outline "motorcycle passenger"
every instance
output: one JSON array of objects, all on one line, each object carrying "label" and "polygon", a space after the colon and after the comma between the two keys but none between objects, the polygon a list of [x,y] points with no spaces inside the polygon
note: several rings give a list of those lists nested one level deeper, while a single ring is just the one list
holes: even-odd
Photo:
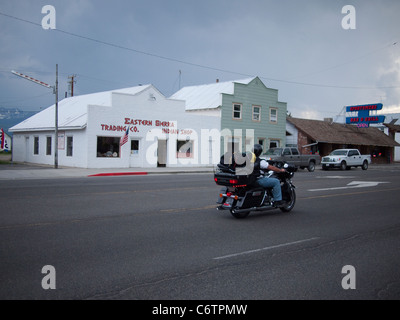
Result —
[{"label": "motorcycle passenger", "polygon": [[256,182],[257,184],[265,189],[268,188],[272,188],[272,192],[274,200],[274,206],[279,208],[283,204],[282,200],[282,196],[281,185],[279,180],[275,178],[270,178],[263,175],[270,170],[278,173],[285,172],[285,170],[276,167],[271,165],[264,159],[258,158],[261,154],[263,149],[260,144],[255,144],[253,149],[253,153],[254,153],[256,157],[255,164],[255,170],[257,170],[256,174],[259,176]]}]

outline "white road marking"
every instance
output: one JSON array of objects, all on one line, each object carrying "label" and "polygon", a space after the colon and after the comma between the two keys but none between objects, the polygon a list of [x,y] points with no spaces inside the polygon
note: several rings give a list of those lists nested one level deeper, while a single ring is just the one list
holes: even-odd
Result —
[{"label": "white road marking", "polygon": [[387,183],[391,183],[389,182],[380,182],[362,181],[352,181],[354,182],[350,182],[347,186],[343,187],[322,188],[320,189],[309,189],[308,191],[314,192],[315,191],[327,191],[331,190],[348,189],[354,188],[373,187],[377,186],[380,184]]},{"label": "white road marking", "polygon": [[305,242],[312,241],[320,238],[316,237],[313,237],[315,238],[311,238],[297,241],[281,244],[273,246],[266,247],[258,249],[251,250],[238,253],[231,254],[223,256],[213,258],[214,260],[218,260],[225,259],[238,256],[243,255],[249,254],[257,252],[264,251],[277,248],[282,247],[288,246]]},{"label": "white road marking", "polygon": [[345,179],[356,178],[353,176],[316,176],[316,178],[321,179],[326,179],[324,178],[331,179]]}]

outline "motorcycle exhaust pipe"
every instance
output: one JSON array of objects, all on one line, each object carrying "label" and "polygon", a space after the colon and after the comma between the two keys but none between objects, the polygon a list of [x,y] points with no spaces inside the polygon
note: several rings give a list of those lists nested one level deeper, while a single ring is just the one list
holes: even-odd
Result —
[{"label": "motorcycle exhaust pipe", "polygon": [[269,205],[267,206],[257,207],[253,210],[259,211],[272,210],[277,209],[274,207]]},{"label": "motorcycle exhaust pipe", "polygon": [[248,213],[255,209],[253,209],[249,208],[251,209],[244,209],[232,210],[232,212],[236,214],[247,213]]},{"label": "motorcycle exhaust pipe", "polygon": [[233,210],[233,213],[241,214],[242,213],[247,213],[253,211],[261,211],[272,210],[277,209],[272,206],[264,206],[260,207],[256,207],[244,209],[239,209]]}]

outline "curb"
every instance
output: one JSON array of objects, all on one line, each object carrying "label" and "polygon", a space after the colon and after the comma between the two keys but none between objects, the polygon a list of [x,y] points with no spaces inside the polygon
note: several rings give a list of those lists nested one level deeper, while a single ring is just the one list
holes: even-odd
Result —
[{"label": "curb", "polygon": [[87,177],[97,177],[118,176],[142,176],[147,175],[168,174],[209,174],[214,172],[212,171],[207,171],[196,170],[192,171],[161,171],[155,172],[157,171],[147,172],[121,172],[101,173],[88,175]]},{"label": "curb", "polygon": [[88,177],[95,177],[112,176],[122,176],[139,175],[148,175],[148,173],[146,172],[116,172],[114,173],[103,173],[88,175]]}]

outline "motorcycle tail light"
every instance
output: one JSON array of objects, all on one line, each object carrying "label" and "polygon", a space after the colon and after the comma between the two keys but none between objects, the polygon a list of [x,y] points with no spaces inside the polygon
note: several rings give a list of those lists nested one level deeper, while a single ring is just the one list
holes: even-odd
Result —
[{"label": "motorcycle tail light", "polygon": [[230,192],[229,191],[226,195],[228,196],[226,197],[231,197],[232,193]]},{"label": "motorcycle tail light", "polygon": [[239,181],[236,179],[232,179],[228,181],[230,182],[228,183],[233,184],[238,184]]}]

